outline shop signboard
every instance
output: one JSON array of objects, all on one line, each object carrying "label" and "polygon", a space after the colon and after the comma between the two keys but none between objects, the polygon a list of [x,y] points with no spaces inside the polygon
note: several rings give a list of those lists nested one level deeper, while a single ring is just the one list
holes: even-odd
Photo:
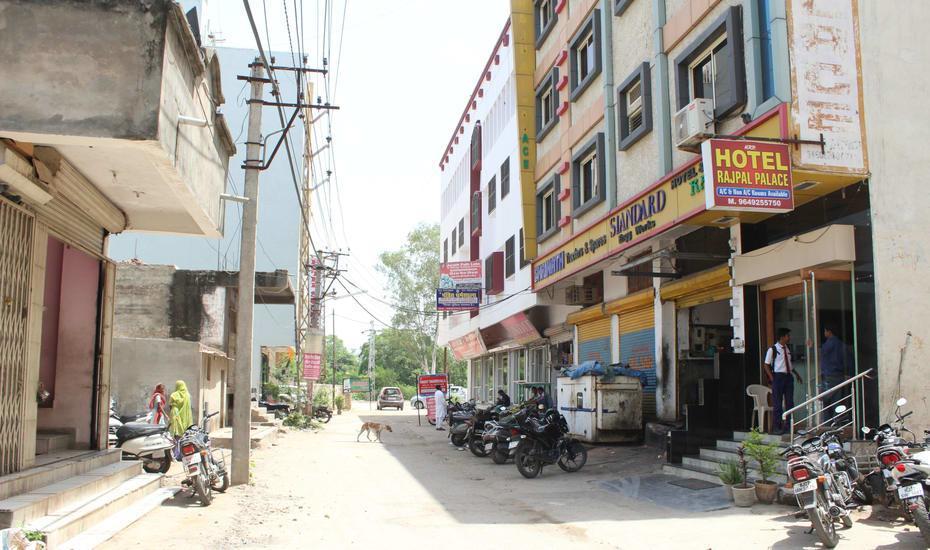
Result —
[{"label": "shop signboard", "polygon": [[452,349],[453,355],[456,360],[461,360],[474,358],[485,354],[487,350],[480,332],[476,330],[468,333],[458,338],[449,341],[448,345]]},{"label": "shop signboard", "polygon": [[420,375],[417,379],[417,390],[419,395],[425,397],[427,408],[427,418],[431,420],[435,420],[435,401],[434,396],[437,384],[444,393],[448,394],[448,374],[441,373],[439,374]]},{"label": "shop signboard", "polygon": [[482,266],[480,261],[465,261],[461,262],[448,262],[440,265],[440,278],[439,287],[436,292],[436,303],[438,311],[466,311],[475,310],[480,307],[482,290]]},{"label": "shop signboard", "polygon": [[441,288],[436,290],[436,300],[437,310],[442,311],[467,311],[479,309],[481,301],[481,289],[453,289],[455,288],[445,289]]},{"label": "shop signboard", "polygon": [[611,211],[605,216],[570,239],[533,262],[532,285],[534,290],[539,290],[657,235],[705,211],[704,176],[702,164],[699,160],[685,166],[651,186],[641,194]]},{"label": "shop signboard", "polygon": [[702,159],[705,178],[705,200],[707,210],[717,210],[780,213],[792,211],[794,207],[792,179],[789,148],[787,144],[759,141],[723,139],[709,139],[702,143]]},{"label": "shop signboard", "polygon": [[321,372],[322,358],[320,353],[303,353],[303,378],[306,380],[312,380],[314,381],[319,379]]},{"label": "shop signboard", "polygon": [[365,378],[360,378],[358,379],[352,379],[350,385],[350,392],[369,392],[370,388],[369,379]]}]

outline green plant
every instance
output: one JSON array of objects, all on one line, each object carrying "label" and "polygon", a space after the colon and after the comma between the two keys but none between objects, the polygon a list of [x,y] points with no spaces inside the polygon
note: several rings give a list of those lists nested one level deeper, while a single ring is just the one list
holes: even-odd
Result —
[{"label": "green plant", "polygon": [[320,391],[315,391],[313,399],[313,407],[325,406],[331,406],[331,400],[330,393],[327,388],[324,388]]},{"label": "green plant", "polygon": [[748,476],[748,463],[746,459],[746,447],[745,443],[737,449],[738,462],[737,460],[737,466],[739,478],[739,483],[736,487],[743,488],[748,488],[749,486],[747,482]]},{"label": "green plant", "polygon": [[318,430],[322,428],[322,424],[308,416],[296,411],[291,413],[284,419],[283,424],[285,426],[303,430],[309,429],[314,430]]},{"label": "green plant", "polygon": [[739,462],[731,460],[718,465],[717,474],[722,482],[727,485],[735,485],[744,483],[744,478],[741,472]]},{"label": "green plant", "polygon": [[335,398],[335,406],[339,411],[343,410],[343,408],[345,404],[345,399],[343,395],[337,395]]},{"label": "green plant", "polygon": [[768,482],[770,477],[774,476],[778,462],[778,448],[774,445],[766,443],[763,439],[762,435],[757,429],[753,429],[744,444],[747,454],[757,463],[763,482]]},{"label": "green plant", "polygon": [[265,398],[278,399],[279,395],[280,397],[281,390],[279,385],[273,382],[266,382],[263,387],[263,391]]}]

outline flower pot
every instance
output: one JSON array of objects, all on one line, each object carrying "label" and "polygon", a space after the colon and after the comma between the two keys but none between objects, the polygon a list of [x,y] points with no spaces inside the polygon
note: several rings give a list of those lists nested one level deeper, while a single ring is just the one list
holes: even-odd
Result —
[{"label": "flower pot", "polygon": [[756,489],[752,486],[733,486],[732,489],[734,504],[739,507],[750,507],[756,500]]},{"label": "flower pot", "polygon": [[760,502],[767,504],[772,504],[777,496],[778,484],[772,481],[760,481],[755,481],[755,487],[754,487],[756,496]]},{"label": "flower pot", "polygon": [[733,501],[734,499],[733,489],[733,485],[724,483],[723,485],[725,489],[726,494],[729,501]]}]

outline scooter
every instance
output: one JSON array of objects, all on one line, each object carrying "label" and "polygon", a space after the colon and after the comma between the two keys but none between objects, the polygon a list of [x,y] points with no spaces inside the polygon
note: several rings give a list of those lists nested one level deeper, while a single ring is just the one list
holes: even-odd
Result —
[{"label": "scooter", "polygon": [[149,473],[165,473],[169,470],[172,460],[172,450],[175,446],[175,440],[168,431],[168,426],[164,425],[135,422],[123,424],[116,432],[116,447],[121,449],[124,455],[143,461],[143,470]]}]

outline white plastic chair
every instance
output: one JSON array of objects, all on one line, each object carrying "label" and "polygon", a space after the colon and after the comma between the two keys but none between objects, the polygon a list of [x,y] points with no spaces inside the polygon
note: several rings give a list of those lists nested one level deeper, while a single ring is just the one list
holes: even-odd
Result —
[{"label": "white plastic chair", "polygon": [[765,422],[767,412],[771,419],[772,407],[768,405],[768,398],[772,392],[771,388],[758,384],[751,384],[746,389],[746,395],[754,399],[754,407],[751,427],[759,427],[760,431],[768,432],[766,423]]}]

